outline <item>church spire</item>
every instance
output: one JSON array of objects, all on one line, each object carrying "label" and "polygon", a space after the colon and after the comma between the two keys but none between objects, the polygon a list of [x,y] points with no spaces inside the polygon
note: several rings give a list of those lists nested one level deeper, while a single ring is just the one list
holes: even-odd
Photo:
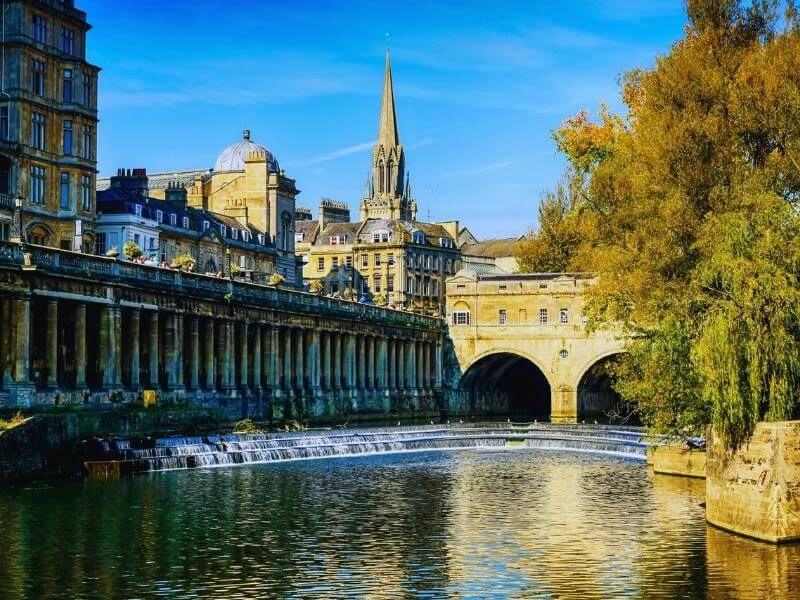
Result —
[{"label": "church spire", "polygon": [[389,52],[387,48],[386,55],[384,85],[379,127],[378,144],[383,145],[386,149],[399,145],[399,141],[393,87],[391,67]]}]

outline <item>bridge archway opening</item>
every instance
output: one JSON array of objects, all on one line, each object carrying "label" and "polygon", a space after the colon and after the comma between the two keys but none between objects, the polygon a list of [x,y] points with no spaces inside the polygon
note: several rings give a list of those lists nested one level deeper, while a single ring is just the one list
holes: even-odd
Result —
[{"label": "bridge archway opening", "polygon": [[580,419],[591,417],[601,422],[619,422],[630,418],[622,403],[620,396],[613,387],[613,376],[611,368],[615,360],[619,358],[620,354],[616,353],[598,360],[591,365],[584,373],[581,378],[577,389],[578,401],[578,415]]},{"label": "bridge archway opening", "polygon": [[509,415],[515,418],[529,420],[535,419],[546,420],[550,418],[551,404],[551,390],[549,382],[541,369],[528,359],[512,353],[496,353],[481,359],[471,366],[462,377],[459,388],[468,397],[472,414],[498,414]]}]

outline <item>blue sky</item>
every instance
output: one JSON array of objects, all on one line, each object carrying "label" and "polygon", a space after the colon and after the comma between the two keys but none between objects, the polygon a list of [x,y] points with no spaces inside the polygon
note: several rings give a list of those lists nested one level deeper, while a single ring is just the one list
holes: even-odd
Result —
[{"label": "blue sky", "polygon": [[89,60],[102,67],[100,86],[99,170],[105,176],[120,168],[145,167],[152,172],[211,167],[222,148],[240,139],[243,127],[251,128],[254,140],[270,149],[302,191],[297,203],[315,208],[322,196],[349,203],[356,212],[369,168],[370,146],[376,136],[384,62],[385,33],[389,32],[400,133],[422,219],[459,220],[481,238],[518,235],[535,222],[539,194],[556,182],[564,167],[549,134],[565,117],[585,107],[595,110],[601,101],[619,106],[617,77],[634,66],[649,66],[681,35],[684,19],[682,0],[571,0],[512,2],[463,1],[455,2],[293,1],[241,0],[237,2],[164,0],[76,0],[94,26],[89,39]]}]

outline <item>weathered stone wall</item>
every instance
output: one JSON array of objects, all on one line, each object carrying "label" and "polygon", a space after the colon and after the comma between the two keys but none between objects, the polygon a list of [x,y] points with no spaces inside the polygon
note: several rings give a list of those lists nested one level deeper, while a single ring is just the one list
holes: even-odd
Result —
[{"label": "weathered stone wall", "polygon": [[652,454],[654,472],[663,474],[676,475],[699,478],[706,478],[706,453],[701,451],[691,450],[682,445],[680,446],[658,446]]},{"label": "weathered stone wall", "polygon": [[800,420],[774,423],[759,423],[748,443],[735,451],[727,450],[712,428],[708,436],[706,496],[708,522],[733,532],[770,542],[785,542],[800,539]]}]

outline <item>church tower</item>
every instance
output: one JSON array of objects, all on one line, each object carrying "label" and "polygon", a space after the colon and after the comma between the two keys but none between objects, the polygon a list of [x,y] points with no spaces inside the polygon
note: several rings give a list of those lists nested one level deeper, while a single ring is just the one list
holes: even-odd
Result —
[{"label": "church tower", "polygon": [[404,150],[399,141],[390,58],[387,50],[384,85],[377,143],[373,149],[371,173],[367,180],[366,193],[361,204],[361,219],[383,218],[416,221],[417,203],[412,199],[410,183],[405,173],[405,163]]}]

